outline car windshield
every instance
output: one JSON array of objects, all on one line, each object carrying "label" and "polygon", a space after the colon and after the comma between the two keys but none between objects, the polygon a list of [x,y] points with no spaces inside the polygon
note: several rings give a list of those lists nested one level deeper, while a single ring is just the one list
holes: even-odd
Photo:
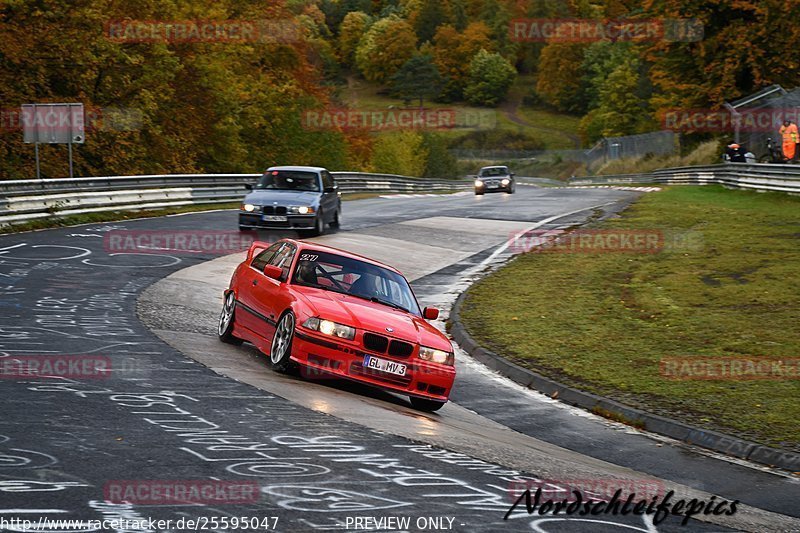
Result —
[{"label": "car windshield", "polygon": [[405,278],[395,272],[363,261],[327,252],[309,250],[301,253],[293,275],[293,283],[351,295],[409,312],[417,316],[421,316],[420,308]]},{"label": "car windshield", "polygon": [[308,191],[319,192],[320,189],[318,177],[315,172],[286,170],[269,170],[261,177],[255,187],[257,189],[288,190]]},{"label": "car windshield", "polygon": [[503,176],[508,174],[507,168],[503,167],[493,167],[489,168],[485,168],[481,170],[479,175],[482,177],[499,176]]}]

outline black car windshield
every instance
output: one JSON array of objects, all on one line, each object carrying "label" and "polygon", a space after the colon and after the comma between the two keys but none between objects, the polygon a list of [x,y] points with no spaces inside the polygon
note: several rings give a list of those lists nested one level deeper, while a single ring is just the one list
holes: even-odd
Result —
[{"label": "black car windshield", "polygon": [[417,316],[421,316],[420,308],[407,282],[404,277],[390,270],[366,262],[336,254],[320,251],[303,251],[300,255],[293,276],[293,283],[300,285],[313,287],[354,296],[404,310]]},{"label": "black car windshield", "polygon": [[320,188],[318,175],[314,172],[289,170],[272,170],[266,172],[259,180],[254,189],[288,190],[320,192]]},{"label": "black car windshield", "polygon": [[482,177],[499,176],[503,176],[508,174],[508,169],[505,167],[493,167],[481,169],[479,175]]}]

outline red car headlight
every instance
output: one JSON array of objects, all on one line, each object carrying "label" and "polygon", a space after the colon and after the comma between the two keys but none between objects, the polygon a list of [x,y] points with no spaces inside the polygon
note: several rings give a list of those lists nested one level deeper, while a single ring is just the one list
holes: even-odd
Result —
[{"label": "red car headlight", "polygon": [[452,366],[454,363],[454,357],[453,353],[431,348],[423,346],[420,346],[419,354],[419,358],[423,360]]},{"label": "red car headlight", "polygon": [[321,319],[317,317],[313,317],[308,319],[304,322],[303,326],[309,329],[325,334],[349,340],[353,339],[355,335],[355,328],[330,321]]}]

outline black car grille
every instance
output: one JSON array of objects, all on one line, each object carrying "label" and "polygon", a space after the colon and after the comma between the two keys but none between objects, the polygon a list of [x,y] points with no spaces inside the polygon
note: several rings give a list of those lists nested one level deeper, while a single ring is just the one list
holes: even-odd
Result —
[{"label": "black car grille", "polygon": [[363,342],[366,349],[375,352],[379,353],[383,353],[387,350],[389,342],[386,337],[367,332],[365,332],[363,336]]},{"label": "black car grille", "polygon": [[287,208],[284,206],[263,206],[262,210],[263,214],[270,215],[287,215]]},{"label": "black car grille", "polygon": [[413,345],[402,341],[392,340],[389,345],[388,354],[395,357],[405,358],[410,356],[413,351]]},{"label": "black car grille", "polygon": [[365,348],[372,352],[381,354],[386,353],[391,356],[401,358],[408,358],[413,352],[414,346],[410,343],[393,339],[390,341],[387,337],[368,332],[365,332],[363,336],[363,343]]}]

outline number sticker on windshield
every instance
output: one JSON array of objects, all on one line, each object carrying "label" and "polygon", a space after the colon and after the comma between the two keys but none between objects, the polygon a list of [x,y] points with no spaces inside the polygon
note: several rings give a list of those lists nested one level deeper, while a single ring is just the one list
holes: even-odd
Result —
[{"label": "number sticker on windshield", "polygon": [[319,256],[314,254],[310,254],[306,253],[300,255],[300,261],[306,261],[313,262],[317,261]]}]

